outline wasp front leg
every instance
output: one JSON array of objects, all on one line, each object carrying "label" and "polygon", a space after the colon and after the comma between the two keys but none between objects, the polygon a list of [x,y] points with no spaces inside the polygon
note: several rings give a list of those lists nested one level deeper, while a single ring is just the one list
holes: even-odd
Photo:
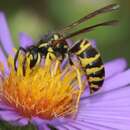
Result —
[{"label": "wasp front leg", "polygon": [[102,85],[104,80],[105,72],[103,63],[101,57],[100,53],[94,48],[92,46],[90,41],[85,40],[81,40],[77,42],[69,49],[70,54],[71,53],[76,54],[86,75],[87,77],[90,88],[90,92],[91,94],[97,91]]},{"label": "wasp front leg", "polygon": [[50,47],[47,49],[47,53],[45,57],[45,65],[50,65],[52,62],[53,61],[57,59],[57,57],[54,50],[52,50],[54,49]]},{"label": "wasp front leg", "polygon": [[26,53],[26,49],[25,49],[22,47],[20,47],[17,51],[14,58],[14,67],[16,72],[17,70],[17,64],[16,66],[18,58],[20,51],[24,51],[22,52]]}]

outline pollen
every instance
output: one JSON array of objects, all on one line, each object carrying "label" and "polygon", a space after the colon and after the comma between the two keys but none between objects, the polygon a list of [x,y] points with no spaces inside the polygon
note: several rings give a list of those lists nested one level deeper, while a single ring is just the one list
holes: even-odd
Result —
[{"label": "pollen", "polygon": [[[67,65],[64,70],[61,70],[59,61],[51,62],[49,62],[46,60],[44,65],[40,65],[35,67],[32,69],[30,69],[30,65],[29,60],[27,60],[26,69],[25,68],[25,73],[23,73],[23,56],[20,56],[18,60],[17,71],[15,71],[14,66],[14,61],[13,57],[9,56],[8,61],[10,71],[8,75],[3,78],[1,78],[0,87],[1,94],[0,97],[1,101],[12,107],[22,116],[27,117],[31,119],[33,117],[41,117],[39,118],[50,120],[54,118],[63,117],[72,117],[77,113],[80,99],[81,95],[84,90],[85,83],[82,81],[81,74],[79,69],[72,66]],[[0,63],[0,70],[3,74],[4,72],[3,67]]]}]

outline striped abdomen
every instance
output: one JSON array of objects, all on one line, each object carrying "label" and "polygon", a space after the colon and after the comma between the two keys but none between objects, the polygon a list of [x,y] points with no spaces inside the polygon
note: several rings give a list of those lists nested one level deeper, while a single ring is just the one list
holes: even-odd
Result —
[{"label": "striped abdomen", "polygon": [[94,48],[92,46],[90,42],[86,40],[82,40],[80,41],[73,45],[73,46],[70,50],[71,53],[75,53],[78,56],[82,66],[86,74],[90,88],[90,92],[93,93],[99,89],[102,85],[104,80],[104,77],[105,73],[103,63],[99,52]]}]

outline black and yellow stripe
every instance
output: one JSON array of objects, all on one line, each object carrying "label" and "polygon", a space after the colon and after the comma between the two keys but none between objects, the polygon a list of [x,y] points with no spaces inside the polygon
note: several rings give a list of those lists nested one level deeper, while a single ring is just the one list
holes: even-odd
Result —
[{"label": "black and yellow stripe", "polygon": [[86,74],[88,81],[88,82],[90,86],[90,90],[91,94],[98,90],[102,85],[104,80],[105,73],[103,64],[100,53],[94,48],[92,46],[90,42],[86,40],[83,40],[79,41],[70,48],[69,52],[74,53],[78,56],[82,66]]}]

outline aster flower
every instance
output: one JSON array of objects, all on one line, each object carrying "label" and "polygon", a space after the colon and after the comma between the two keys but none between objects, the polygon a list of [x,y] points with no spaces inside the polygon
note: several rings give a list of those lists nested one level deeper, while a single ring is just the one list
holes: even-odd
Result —
[{"label": "aster flower", "polygon": [[[30,123],[36,125],[37,129],[42,130],[47,130],[55,128],[59,130],[98,130],[130,130],[130,85],[129,87],[130,79],[130,70],[126,70],[127,64],[125,60],[121,58],[111,61],[105,64],[105,69],[106,73],[104,85],[102,87],[98,92],[91,96],[89,95],[88,87],[82,91],[82,95],[77,86],[81,85],[80,81],[85,82],[80,78],[80,74],[78,70],[71,67],[66,67],[66,69],[62,71],[60,69],[57,61],[52,67],[49,63],[48,65],[41,67],[37,67],[30,71],[29,67],[26,68],[26,76],[23,76],[22,69],[22,64],[21,62],[23,58],[22,55],[19,59],[18,71],[16,72],[14,71],[13,60],[13,53],[12,48],[14,48],[5,18],[4,14],[0,12],[0,42],[5,52],[9,56],[8,61],[2,49],[0,49],[0,68],[0,119],[8,122],[14,125],[18,125],[22,126],[27,125]],[[20,46],[25,47],[35,42],[24,33],[20,33]],[[78,75],[77,82],[72,83],[73,78]],[[49,71],[51,66],[51,72]]]}]

